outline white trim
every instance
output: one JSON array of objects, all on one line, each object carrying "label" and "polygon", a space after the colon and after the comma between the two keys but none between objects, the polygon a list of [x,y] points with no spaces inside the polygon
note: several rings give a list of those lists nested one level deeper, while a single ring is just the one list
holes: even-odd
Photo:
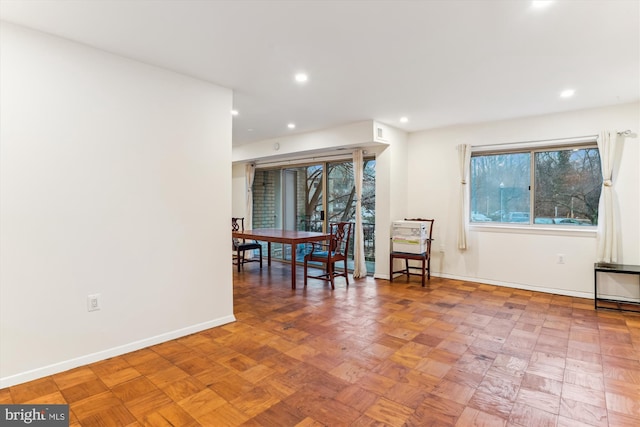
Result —
[{"label": "white trim", "polygon": [[536,141],[515,142],[487,145],[472,146],[471,153],[494,152],[504,152],[522,150],[528,150],[542,148],[558,147],[580,145],[592,143],[595,144],[597,139],[597,135],[589,135],[591,136],[586,136],[570,138]]},{"label": "white trim", "polygon": [[505,282],[488,279],[472,277],[467,277],[441,273],[431,273],[432,276],[468,282],[493,285],[503,287],[519,289],[537,292],[567,296],[589,299],[593,302],[593,292],[580,292],[563,289],[549,288],[517,283]]},{"label": "white trim", "polygon": [[[611,299],[616,301],[614,302],[627,303],[633,303],[637,304],[640,303],[640,298],[624,296],[612,294],[604,294],[600,292],[598,294],[599,301],[603,299]],[[608,302],[611,303],[614,301],[602,301],[606,303]],[[601,308],[606,308],[604,307],[598,307]]]},{"label": "white trim", "polygon": [[470,223],[469,231],[476,232],[497,232],[502,233],[529,234],[563,236],[578,237],[586,237],[595,238],[597,233],[597,226],[582,226],[578,225],[574,226],[547,226],[534,224],[532,225],[516,225],[512,223],[501,223],[497,224],[483,223]]},{"label": "white trim", "polygon": [[[593,292],[579,292],[563,289],[549,288],[517,283],[505,282],[475,277],[468,277],[438,272],[431,272],[431,277],[436,277],[474,283],[491,285],[509,288],[525,290],[537,292],[583,298],[593,300]],[[389,280],[389,276],[376,274],[373,278]],[[429,282],[427,281],[427,287]]]},{"label": "white trim", "polygon": [[1,378],[0,379],[0,389],[12,386],[51,375],[69,370],[74,368],[110,358],[185,336],[236,321],[234,314],[209,321],[172,331],[119,346],[60,362]]}]

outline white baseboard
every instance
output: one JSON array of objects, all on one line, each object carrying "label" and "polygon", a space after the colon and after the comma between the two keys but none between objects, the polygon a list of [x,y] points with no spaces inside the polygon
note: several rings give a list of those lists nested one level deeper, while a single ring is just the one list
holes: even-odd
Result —
[{"label": "white baseboard", "polygon": [[492,285],[539,292],[553,294],[576,297],[589,299],[593,299],[593,293],[589,292],[584,292],[572,291],[564,289],[549,288],[518,283],[505,282],[474,277],[468,277],[439,273],[431,273],[432,276],[456,280]]},{"label": "white baseboard", "polygon": [[[589,299],[593,299],[593,293],[589,292],[580,292],[563,289],[549,288],[524,284],[499,281],[474,277],[467,277],[437,272],[431,272],[431,276],[469,282],[499,286],[518,289],[540,292],[560,295],[584,298]],[[389,275],[379,274],[375,274],[373,278],[389,280]]]},{"label": "white baseboard", "polygon": [[12,386],[69,370],[74,368],[110,358],[185,336],[218,326],[236,321],[235,316],[231,315],[183,328],[158,335],[123,345],[82,356],[9,376],[0,378],[0,389]]}]

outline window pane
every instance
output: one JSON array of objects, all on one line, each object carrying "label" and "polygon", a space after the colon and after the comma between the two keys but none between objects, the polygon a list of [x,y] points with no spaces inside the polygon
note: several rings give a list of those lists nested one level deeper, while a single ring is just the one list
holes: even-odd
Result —
[{"label": "window pane", "polygon": [[471,214],[470,219],[472,223],[483,222],[489,222],[530,223],[530,197],[529,193],[530,179],[530,153],[512,153],[508,154],[474,156],[471,160]]},{"label": "window pane", "polygon": [[287,170],[296,170],[298,175],[297,186],[297,205],[296,209],[297,217],[297,224],[295,229],[303,231],[323,232],[323,201],[324,193],[323,184],[324,164],[319,164],[297,168],[287,168]]},{"label": "window pane", "polygon": [[535,153],[535,174],[536,178],[534,211],[536,224],[597,225],[598,207],[602,182],[599,152],[596,148],[582,148],[540,152]]},{"label": "window pane", "polygon": [[280,200],[280,181],[281,175],[279,170],[256,170],[252,189],[253,195],[253,220],[252,224],[244,224],[249,228],[255,229],[260,228],[281,228],[282,224]]},{"label": "window pane", "polygon": [[353,221],[355,213],[355,192],[353,166],[353,162],[342,162],[338,163],[328,163],[327,168],[328,173],[327,178],[328,189],[327,192],[327,208],[328,222]]},{"label": "window pane", "polygon": [[[355,223],[355,215],[356,207],[353,165],[352,160],[338,163],[327,163],[327,169],[328,173],[327,178],[328,183],[327,200],[327,218],[328,222],[350,221]],[[368,271],[374,271],[375,251],[375,159],[364,159],[362,195],[362,220],[364,243],[365,259]],[[352,259],[355,245],[355,236],[352,236],[352,242],[349,249],[349,255]]]}]

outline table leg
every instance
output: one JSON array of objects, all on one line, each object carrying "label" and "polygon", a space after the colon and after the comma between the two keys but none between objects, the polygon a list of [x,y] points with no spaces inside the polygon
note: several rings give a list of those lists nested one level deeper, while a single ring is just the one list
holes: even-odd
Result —
[{"label": "table leg", "polygon": [[296,254],[297,244],[292,242],[291,247],[291,271],[292,289],[296,289]]},{"label": "table leg", "polygon": [[597,270],[594,269],[594,307],[597,311],[598,307],[598,305],[597,300],[598,302],[597,291]]},{"label": "table leg", "polygon": [[268,264],[269,268],[271,265],[271,243],[269,240],[267,243],[267,248]]}]

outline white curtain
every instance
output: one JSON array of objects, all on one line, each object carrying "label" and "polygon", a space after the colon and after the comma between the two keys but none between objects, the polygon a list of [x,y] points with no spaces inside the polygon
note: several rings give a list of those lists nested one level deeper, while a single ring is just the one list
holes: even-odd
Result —
[{"label": "white curtain", "polygon": [[597,244],[597,262],[615,263],[618,261],[617,228],[616,219],[617,215],[616,208],[613,175],[616,159],[616,153],[618,134],[616,131],[602,131],[597,140],[601,163],[603,184],[599,202],[598,221]]},{"label": "white curtain", "polygon": [[460,190],[459,201],[458,243],[458,248],[462,250],[467,250],[467,233],[466,218],[468,209],[467,208],[467,200],[466,195],[468,178],[470,166],[471,149],[471,145],[465,144],[461,144],[457,146],[459,169]]},{"label": "white curtain", "polygon": [[353,277],[356,278],[366,277],[367,273],[364,250],[364,242],[362,220],[362,207],[361,203],[362,193],[363,171],[363,152],[360,148],[353,152],[353,163],[354,179],[356,203],[355,215],[354,248],[354,266]]},{"label": "white curtain", "polygon": [[[253,195],[252,190],[255,174],[255,164],[250,163],[245,165],[246,191],[246,198],[245,217],[244,224],[246,229],[253,229]],[[253,256],[253,251],[248,251],[245,255],[246,258],[251,259]]]},{"label": "white curtain", "polygon": [[253,198],[252,187],[254,182],[255,172],[255,164],[245,164],[246,190],[246,197],[245,220],[245,227],[248,229],[252,229],[253,205]]}]

